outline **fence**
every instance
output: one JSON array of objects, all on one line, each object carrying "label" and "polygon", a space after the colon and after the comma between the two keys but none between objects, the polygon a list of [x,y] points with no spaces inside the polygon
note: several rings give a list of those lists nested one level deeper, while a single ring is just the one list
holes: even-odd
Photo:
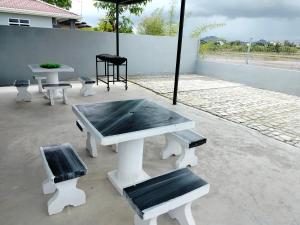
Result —
[{"label": "fence", "polygon": [[292,95],[300,96],[300,71],[274,68],[258,66],[241,64],[220,63],[214,62],[206,62],[199,59],[196,68],[196,73],[203,75],[234,82],[243,84],[258,88],[270,90],[284,93]]},{"label": "fence", "polygon": [[[29,64],[38,64],[50,61],[68,65],[75,68],[75,73],[66,74],[62,74],[61,79],[74,79],[80,76],[95,76],[95,58],[96,54],[105,53],[115,53],[115,34],[111,33],[104,33],[88,31],[38,28],[0,26],[0,86],[11,85],[15,79],[28,79],[32,77],[32,73],[27,66]],[[128,66],[129,75],[145,75],[168,74],[174,74],[175,68],[177,44],[177,37],[164,37],[120,34],[120,55],[124,56],[128,58]],[[190,38],[184,38],[183,43],[182,63],[181,70],[182,73],[193,73],[195,70],[197,55],[197,40]]]}]

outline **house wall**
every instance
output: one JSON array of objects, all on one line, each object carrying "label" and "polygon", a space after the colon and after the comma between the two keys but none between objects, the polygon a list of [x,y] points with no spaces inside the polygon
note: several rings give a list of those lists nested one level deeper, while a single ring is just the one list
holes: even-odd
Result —
[{"label": "house wall", "polygon": [[219,63],[213,62],[206,62],[202,60],[198,60],[196,72],[202,75],[224,80],[243,84],[257,88],[280,92],[292,95],[300,96],[300,71],[291,70],[274,68],[258,66],[242,64]]},{"label": "house wall", "polygon": [[16,14],[10,13],[6,13],[0,12],[0,25],[9,25],[9,21],[8,23],[9,18],[13,18],[26,19],[30,20],[30,26],[33,27],[50,28],[54,27],[52,25],[52,18],[48,17],[36,16],[30,15]]},{"label": "house wall", "polygon": [[[75,68],[75,73],[67,73],[60,75],[61,80],[74,79],[80,76],[95,76],[95,55],[103,53],[115,53],[115,33],[106,33],[76,30],[52,29],[0,26],[0,85],[11,85],[15,79],[28,79],[32,77],[32,72],[28,69],[28,64],[38,64],[48,62],[55,62],[68,65]],[[128,58],[128,69],[129,75],[141,75],[174,74],[175,70],[177,43],[177,37],[164,37],[120,34],[120,55]],[[194,73],[196,67],[197,51],[197,39],[185,38],[183,42],[181,73]]]}]

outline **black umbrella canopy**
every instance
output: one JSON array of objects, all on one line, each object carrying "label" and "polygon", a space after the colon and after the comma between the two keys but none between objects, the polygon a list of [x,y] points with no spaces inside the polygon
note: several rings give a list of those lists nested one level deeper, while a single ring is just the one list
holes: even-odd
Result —
[{"label": "black umbrella canopy", "polygon": [[[178,87],[180,68],[181,60],[182,40],[183,33],[184,23],[185,8],[186,0],[181,0],[180,18],[179,29],[178,37],[177,54],[176,64],[175,73],[174,89],[173,96],[173,104],[176,105],[177,103],[177,97]],[[119,5],[127,5],[145,2],[146,0],[96,0],[111,3],[115,3],[116,5],[116,22],[117,26],[116,27],[116,52],[118,57],[119,55]],[[119,81],[119,66],[117,66],[117,75]]]}]

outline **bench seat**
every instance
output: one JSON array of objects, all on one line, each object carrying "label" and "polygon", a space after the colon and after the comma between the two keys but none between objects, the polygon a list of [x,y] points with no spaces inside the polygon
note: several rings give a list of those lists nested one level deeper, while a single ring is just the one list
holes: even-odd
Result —
[{"label": "bench seat", "polygon": [[59,145],[53,145],[39,148],[43,159],[43,164],[48,176],[48,178],[44,181],[42,186],[44,194],[56,193],[48,202],[48,211],[49,215],[55,214],[61,212],[65,206],[69,205],[78,206],[86,202],[86,197],[84,192],[76,187],[79,177],[86,175],[87,171],[87,168],[76,152],[70,144],[67,143]]},{"label": "bench seat", "polygon": [[14,82],[14,86],[17,87],[29,87],[30,83],[30,81],[28,80],[17,80]]},{"label": "bench seat", "polygon": [[76,178],[83,176],[87,173],[87,170],[85,166],[71,147],[70,145],[54,145],[56,146],[45,147],[44,150],[45,156],[48,164],[54,176],[54,183],[56,183]]},{"label": "bench seat", "polygon": [[94,84],[95,82],[95,81],[88,77],[79,77],[79,80],[85,83],[86,84]]},{"label": "bench seat", "polygon": [[181,131],[168,134],[165,135],[166,139],[166,145],[164,149],[161,154],[162,159],[165,159],[173,155],[180,155],[180,156],[176,162],[176,168],[183,168],[189,166],[196,166],[198,163],[198,158],[195,154],[195,148],[206,143],[207,139],[194,131],[190,130],[183,130],[185,131]]},{"label": "bench seat", "polygon": [[177,219],[183,225],[188,224],[193,225],[189,214],[186,219],[189,223],[182,223],[183,218],[177,218],[184,216],[181,214],[191,213],[190,208],[191,203],[209,192],[209,184],[205,181],[196,175],[190,170],[187,168],[177,170],[148,180],[130,187],[124,188],[124,195],[139,218],[135,217],[135,224],[156,224],[156,219],[158,216],[168,212],[172,217]]},{"label": "bench seat", "polygon": [[47,91],[50,102],[50,105],[54,105],[54,96],[57,90],[62,90],[63,94],[63,102],[64,104],[68,104],[67,97],[67,89],[72,88],[72,85],[69,83],[67,83],[63,82],[65,83],[51,84],[48,83],[42,84],[42,88],[46,90]]},{"label": "bench seat", "polygon": [[207,139],[202,136],[199,134],[193,131],[189,130],[183,130],[185,131],[174,132],[173,135],[177,137],[179,139],[185,144],[188,145],[185,147],[192,148],[202,145],[206,143]]},{"label": "bench seat", "polygon": [[28,92],[28,88],[30,85],[30,80],[15,80],[14,82],[14,86],[16,87],[18,92],[17,94],[16,101],[19,102],[25,101],[26,102],[30,102],[32,98],[31,94]]},{"label": "bench seat", "polygon": [[43,89],[52,88],[59,88],[70,87],[71,89],[72,85],[68,83],[64,83],[52,84],[47,83],[42,85]]}]

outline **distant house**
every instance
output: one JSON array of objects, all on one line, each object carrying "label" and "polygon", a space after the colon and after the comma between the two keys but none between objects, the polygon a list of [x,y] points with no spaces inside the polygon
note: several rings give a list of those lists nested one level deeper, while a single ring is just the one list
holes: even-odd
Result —
[{"label": "distant house", "polygon": [[212,42],[220,45],[224,45],[225,44],[225,40],[217,37],[215,36],[209,36],[205,37],[201,39],[200,40],[200,41],[205,43],[208,42]]},{"label": "distant house", "polygon": [[39,0],[0,0],[0,25],[17,26],[33,27],[50,28],[60,28],[59,24],[67,20],[71,28],[76,28],[75,23],[82,18],[78,15],[69,11],[47,3]]},{"label": "distant house", "polygon": [[255,44],[264,46],[268,44],[269,44],[269,42],[263,39],[260,40],[256,42],[253,43]]}]

